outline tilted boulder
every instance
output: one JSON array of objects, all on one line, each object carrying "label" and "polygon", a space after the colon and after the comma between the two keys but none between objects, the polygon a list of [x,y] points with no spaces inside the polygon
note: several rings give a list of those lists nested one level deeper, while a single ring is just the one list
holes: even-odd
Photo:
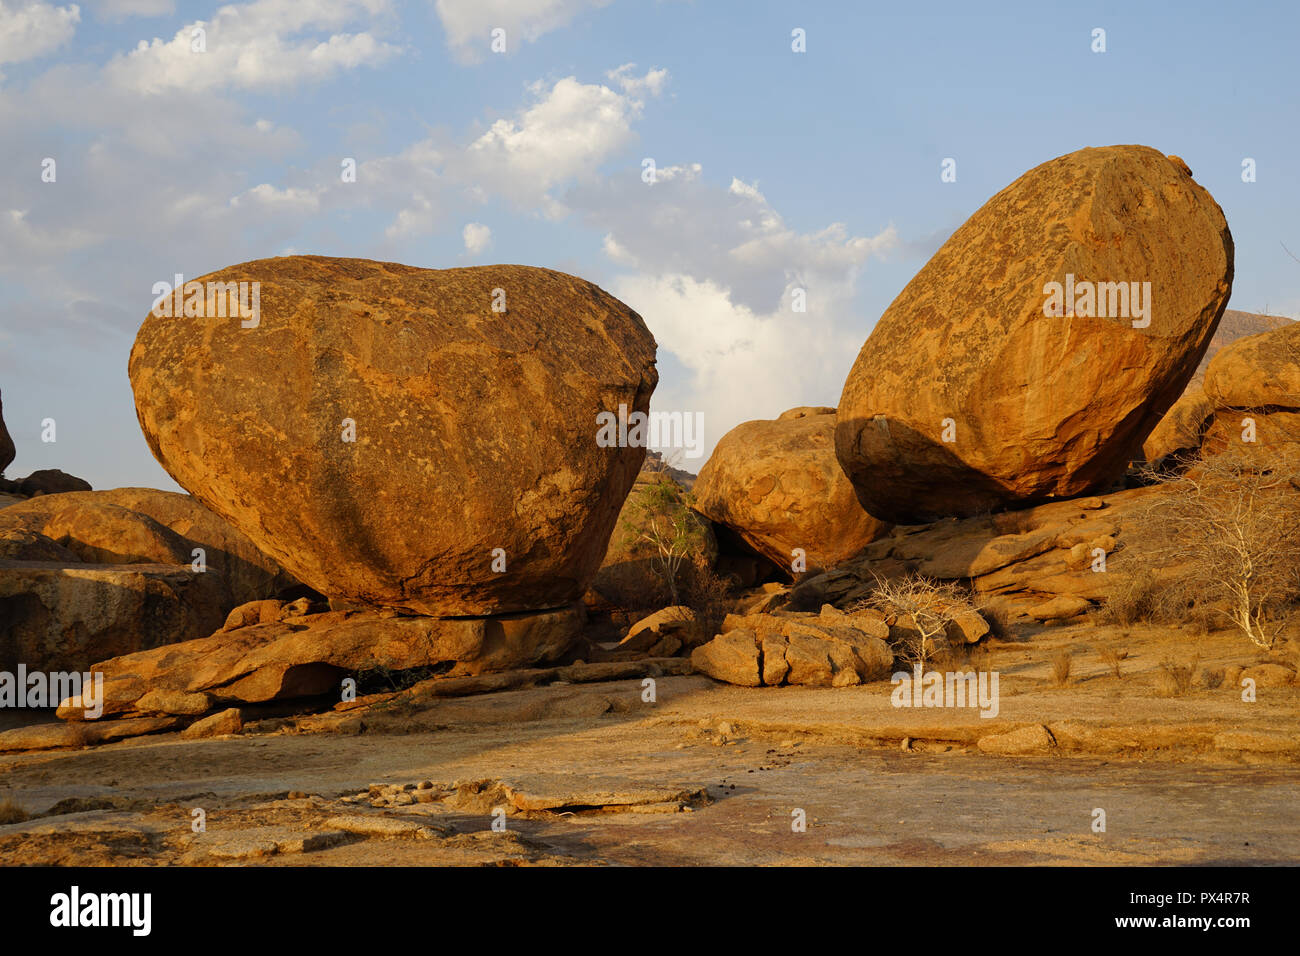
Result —
[{"label": "tilted boulder", "polygon": [[[508,265],[436,270],[363,260],[295,256],[246,262],[203,278],[190,315],[145,318],[128,366],[140,422],[154,455],[178,482],[308,585],[329,596],[437,615],[480,615],[565,605],[579,599],[601,563],[616,517],[645,455],[632,441],[600,442],[598,414],[644,413],[657,380],[654,340],[637,314],[588,281],[550,270]],[[242,283],[250,290],[244,316],[220,318],[221,283]]]},{"label": "tilted boulder", "polygon": [[1159,419],[1186,387],[1226,305],[1233,275],[1233,244],[1223,212],[1182,161],[1143,146],[1113,146],[1072,152],[1034,168],[986,202],[938,251],[882,315],[848,376],[838,408],[836,452],[866,511],[882,519],[904,523],[980,513],[1007,504],[1103,491],[1121,475]]},{"label": "tilted boulder", "polygon": [[736,426],[721,439],[694,484],[695,506],[700,513],[735,532],[746,544],[781,568],[790,569],[801,550],[805,567],[833,567],[888,531],[888,525],[865,512],[835,456],[835,409],[820,407],[801,407],[788,410],[774,420],[755,420]]}]

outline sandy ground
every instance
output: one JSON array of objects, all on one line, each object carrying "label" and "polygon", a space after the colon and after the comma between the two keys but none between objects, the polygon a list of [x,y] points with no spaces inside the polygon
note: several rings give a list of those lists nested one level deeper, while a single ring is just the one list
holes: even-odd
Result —
[{"label": "sandy ground", "polygon": [[[1001,673],[1000,713],[988,720],[974,710],[894,708],[889,682],[839,689],[729,687],[699,676],[659,677],[650,702],[641,680],[550,686],[471,697],[382,704],[363,712],[260,722],[234,737],[189,742],[172,733],[73,751],[0,756],[0,795],[34,816],[0,828],[0,863],[386,865],[779,864],[1295,864],[1300,861],[1300,687],[1262,688],[1249,704],[1235,687],[1197,688],[1178,698],[1155,697],[1153,676],[1160,660],[1190,658],[1187,636],[1140,629],[1111,633],[1080,627],[1046,630],[1029,641],[997,645],[987,663]],[[1203,665],[1252,664],[1254,656],[1229,634],[1195,641]],[[1051,735],[1042,754],[989,755],[987,739],[1047,727]],[[1121,679],[1089,651],[1089,641],[1127,644]],[[1049,660],[1062,645],[1076,653],[1070,684],[1052,687]],[[194,830],[195,809],[206,815],[203,833]],[[1105,832],[1094,832],[1099,810],[1105,813]]]}]

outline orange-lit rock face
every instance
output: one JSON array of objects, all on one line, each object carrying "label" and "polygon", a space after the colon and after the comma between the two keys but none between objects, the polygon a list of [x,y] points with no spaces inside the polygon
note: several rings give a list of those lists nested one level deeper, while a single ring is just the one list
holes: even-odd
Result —
[{"label": "orange-lit rock face", "polygon": [[864,511],[834,455],[835,409],[814,407],[790,409],[775,420],[748,421],[727,432],[700,473],[694,488],[697,509],[711,520],[730,527],[754,549],[781,567],[790,571],[796,549],[803,550],[806,568],[830,567],[849,557],[888,530],[888,526]]},{"label": "orange-lit rock face", "polygon": [[645,412],[656,381],[654,340],[637,314],[597,287],[571,275],[519,265],[433,270],[360,260],[299,256],[246,262],[195,281],[260,283],[257,319],[148,315],[138,335],[128,364],[139,420],[155,456],[178,482],[301,580],[328,595],[440,615],[471,615],[560,606],[578,599],[599,565],[618,512],[644,458],[644,448],[598,446],[596,415],[620,406]]},{"label": "orange-lit rock face", "polygon": [[[1181,163],[1145,146],[1118,146],[1080,150],[1036,167],[996,195],[959,228],[887,309],[861,351],[843,389],[836,433],[836,452],[865,509],[884,520],[904,522],[973,513],[1008,503],[1080,494],[1103,488],[1117,478],[1190,379],[1228,301],[1233,273],[1233,243],[1221,209]],[[1120,287],[1100,284],[1121,283],[1135,295],[1124,310]],[[1063,287],[1053,303],[1050,282]]]}]

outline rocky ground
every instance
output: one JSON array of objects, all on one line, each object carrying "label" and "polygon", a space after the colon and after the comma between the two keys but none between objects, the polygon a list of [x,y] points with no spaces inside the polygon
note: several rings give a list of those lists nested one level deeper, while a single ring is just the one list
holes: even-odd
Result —
[{"label": "rocky ground", "polygon": [[[1179,697],[1158,697],[1160,661],[1190,659],[1188,635],[1144,626],[1121,630],[1081,624],[1039,630],[992,644],[986,665],[1001,672],[1001,710],[990,720],[973,710],[893,708],[887,680],[840,688],[746,688],[719,684],[698,675],[661,676],[648,703],[643,678],[548,685],[459,697],[385,693],[332,713],[249,720],[240,734],[192,742],[172,732],[83,749],[37,752],[0,758],[0,806],[33,817],[0,827],[0,861],[6,864],[525,865],[642,864],[1294,864],[1300,857],[1300,820],[1294,797],[1300,763],[1300,741],[1294,732],[1300,688],[1260,686],[1252,704],[1233,685],[1195,686]],[[1238,637],[1224,633],[1198,637],[1193,645],[1205,670],[1253,664]],[[1069,684],[1055,686],[1051,660],[1067,645],[1075,656]],[[1126,650],[1119,678],[1091,648],[1116,642]],[[1097,808],[1106,811],[1106,832],[1092,832]],[[206,814],[206,831],[193,832],[194,810]],[[806,814],[806,832],[791,826],[799,810]]]}]

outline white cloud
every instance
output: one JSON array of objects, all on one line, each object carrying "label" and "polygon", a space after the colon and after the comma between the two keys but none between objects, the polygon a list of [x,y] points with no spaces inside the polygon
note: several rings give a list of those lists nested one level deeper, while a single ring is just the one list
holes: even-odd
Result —
[{"label": "white cloud", "polygon": [[584,84],[571,76],[557,81],[548,91],[536,83],[530,90],[538,100],[512,119],[499,119],[465,151],[465,161],[472,167],[474,179],[485,188],[526,205],[546,205],[542,200],[556,186],[575,178],[590,177],[603,163],[635,141],[632,125],[641,116],[643,103],[638,99],[600,84]]},{"label": "white cloud", "polygon": [[484,224],[473,222],[465,225],[462,234],[466,251],[472,254],[478,254],[485,250],[491,242],[491,229]]},{"label": "white cloud", "polygon": [[[858,275],[867,262],[896,248],[899,239],[891,225],[874,236],[855,236],[840,222],[807,233],[791,227],[755,183],[734,179],[726,187],[706,181],[700,164],[659,166],[653,186],[641,181],[639,166],[599,182],[576,186],[563,199],[603,232],[602,251],[622,271],[604,285],[641,314],[662,349],[686,371],[685,377],[665,374],[654,399],[655,408],[704,412],[706,450],[736,424],[756,418],[771,417],[794,405],[836,405],[844,378],[865,337],[866,322],[853,318]],[[794,312],[794,289],[805,291],[807,312]]]},{"label": "white cloud", "polygon": [[[111,83],[137,93],[157,94],[169,90],[197,93],[223,88],[255,89],[283,87],[300,81],[321,80],[343,70],[375,65],[398,53],[400,48],[377,39],[370,32],[348,33],[332,32],[360,19],[376,17],[389,11],[389,0],[256,0],[247,4],[221,7],[209,21],[196,21],[181,28],[171,40],[142,41],[130,53],[115,57],[104,70]],[[195,52],[195,44],[201,39],[204,52]]]},{"label": "white cloud", "polygon": [[320,195],[318,191],[306,188],[292,187],[278,189],[269,184],[264,183],[256,186],[237,196],[231,198],[230,205],[235,208],[246,205],[258,205],[273,208],[281,212],[315,213],[320,207]]},{"label": "white cloud", "polygon": [[711,280],[700,280],[680,274],[628,275],[615,278],[609,289],[642,316],[662,350],[670,353],[689,373],[685,380],[664,380],[653,399],[654,408],[704,413],[704,446],[708,454],[725,433],[743,421],[773,417],[792,406],[837,404],[840,385],[865,336],[855,331],[835,327],[822,316],[777,309],[763,315],[735,302],[729,289]]},{"label": "white cloud", "polygon": [[652,69],[639,78],[632,73],[637,65],[633,63],[628,63],[606,73],[607,77],[620,86],[626,95],[636,100],[641,100],[646,95],[659,96],[667,82],[669,75],[668,69]]},{"label": "white cloud", "polygon": [[72,37],[80,18],[80,9],[76,4],[60,7],[44,2],[24,2],[20,0],[0,0],[0,64],[25,62],[45,55],[56,49]]},{"label": "white cloud", "polygon": [[446,34],[448,44],[462,60],[473,61],[481,60],[490,51],[491,31],[499,27],[506,31],[506,54],[514,53],[524,42],[534,42],[543,35],[565,25],[583,10],[605,7],[611,0],[437,0],[435,7]]}]

